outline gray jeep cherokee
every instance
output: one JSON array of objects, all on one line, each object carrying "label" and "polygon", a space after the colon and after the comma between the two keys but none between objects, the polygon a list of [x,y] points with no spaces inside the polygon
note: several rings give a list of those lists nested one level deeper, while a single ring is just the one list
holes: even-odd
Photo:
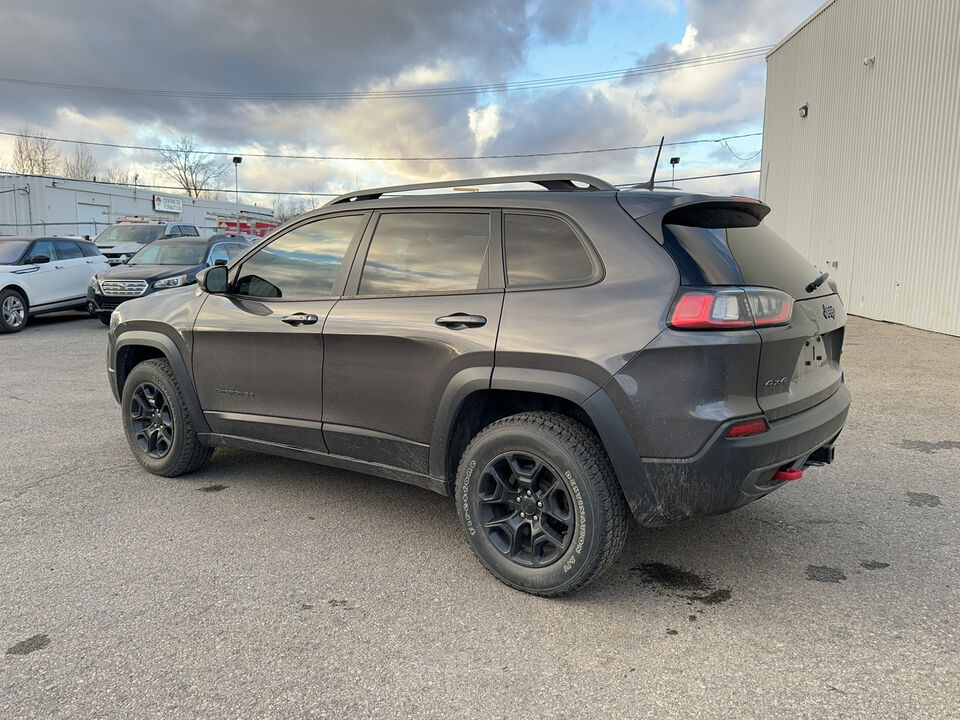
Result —
[{"label": "gray jeep cherokee", "polygon": [[[829,463],[851,401],[839,366],[846,316],[835,285],[761,222],[770,209],[756,200],[661,190],[622,190],[591,176],[559,174],[464,180],[352,192],[292,221],[233,262],[201,272],[199,287],[177,288],[126,302],[110,317],[108,373],[132,452],[148,471],[169,477],[196,470],[221,446],[245,448],[378,475],[454,496],[463,532],[480,561],[501,581],[532,594],[557,595],[577,590],[607,568],[624,545],[629,512],[646,527],[737,509],[800,476],[806,467]],[[537,183],[539,190],[410,195],[415,190],[511,183]]]}]

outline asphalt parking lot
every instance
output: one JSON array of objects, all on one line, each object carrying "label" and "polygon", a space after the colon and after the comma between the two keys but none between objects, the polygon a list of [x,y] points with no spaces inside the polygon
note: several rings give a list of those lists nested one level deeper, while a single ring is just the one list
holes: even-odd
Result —
[{"label": "asphalt parking lot", "polygon": [[34,319],[22,334],[0,336],[0,666],[0,718],[234,717],[243,718],[357,717],[960,718],[960,339],[851,317],[843,362],[855,402],[833,466],[807,472],[804,479],[738,512],[657,531],[634,528],[623,556],[603,579],[571,598],[545,601],[499,585],[474,559],[460,535],[452,502],[427,491],[361,475],[238,451],[218,451],[206,471],[170,481],[142,471],[127,450],[104,369],[105,330],[98,321],[67,314]]}]

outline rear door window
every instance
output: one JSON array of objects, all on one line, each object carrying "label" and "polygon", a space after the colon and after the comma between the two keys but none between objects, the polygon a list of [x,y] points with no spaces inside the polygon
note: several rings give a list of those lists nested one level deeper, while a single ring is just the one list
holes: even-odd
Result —
[{"label": "rear door window", "polygon": [[77,259],[84,257],[77,245],[71,241],[58,240],[54,242],[57,250],[60,260]]},{"label": "rear door window", "polygon": [[359,295],[431,294],[474,290],[486,286],[488,254],[490,238],[490,215],[486,213],[385,213],[380,217],[365,260],[359,286]]},{"label": "rear door window", "polygon": [[594,266],[587,250],[571,227],[558,218],[542,215],[508,213],[504,215],[504,239],[506,259],[507,282],[509,286],[567,285],[588,282],[595,274]]},{"label": "rear door window", "polygon": [[361,227],[364,215],[350,215],[317,220],[290,230],[248,258],[242,265],[235,283],[236,293],[253,297],[292,299],[319,298],[331,296],[347,250]]}]

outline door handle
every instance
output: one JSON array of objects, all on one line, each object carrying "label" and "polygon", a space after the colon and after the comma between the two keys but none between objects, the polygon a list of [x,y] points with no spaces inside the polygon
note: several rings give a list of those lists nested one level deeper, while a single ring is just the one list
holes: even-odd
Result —
[{"label": "door handle", "polygon": [[448,327],[451,329],[458,330],[474,327],[480,327],[486,324],[487,318],[480,315],[472,315],[464,313],[454,313],[454,314],[437,318],[435,322],[438,325]]},{"label": "door handle", "polygon": [[65,266],[55,264],[54,267],[56,269],[61,269]]},{"label": "door handle", "polygon": [[283,322],[296,327],[302,325],[310,325],[318,323],[318,316],[313,314],[299,313],[295,313],[282,318]]}]

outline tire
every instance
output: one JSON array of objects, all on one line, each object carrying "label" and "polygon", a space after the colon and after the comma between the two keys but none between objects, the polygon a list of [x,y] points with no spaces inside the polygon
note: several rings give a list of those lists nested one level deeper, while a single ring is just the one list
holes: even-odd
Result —
[{"label": "tire", "polygon": [[455,483],[456,503],[462,530],[478,559],[495,577],[513,588],[541,596],[557,596],[574,592],[601,575],[619,554],[625,542],[628,524],[628,509],[608,457],[597,437],[582,425],[563,415],[547,412],[528,412],[505,418],[489,425],[472,439],[462,456]]},{"label": "tire", "polygon": [[101,323],[105,325],[105,326],[109,326],[111,317],[109,314],[103,315],[105,314],[96,314]]},{"label": "tire", "polygon": [[163,359],[152,359],[139,363],[129,374],[124,384],[121,405],[121,413],[124,431],[132,452],[140,464],[151,473],[167,477],[173,477],[199,470],[209,459],[214,449],[202,446],[193,426],[177,381],[167,361]]},{"label": "tire", "polygon": [[28,314],[28,302],[22,293],[13,288],[8,288],[0,292],[0,331],[7,333],[19,332],[26,326]]}]

